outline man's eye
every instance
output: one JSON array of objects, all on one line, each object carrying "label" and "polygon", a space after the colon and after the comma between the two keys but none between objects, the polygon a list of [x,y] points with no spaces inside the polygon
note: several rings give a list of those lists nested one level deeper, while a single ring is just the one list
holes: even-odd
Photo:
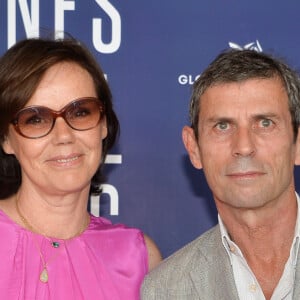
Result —
[{"label": "man's eye", "polygon": [[262,119],[260,122],[260,126],[266,128],[266,127],[270,127],[273,123],[272,120],[268,119]]},{"label": "man's eye", "polygon": [[226,130],[230,127],[229,126],[228,122],[219,122],[216,126],[217,129],[222,130]]}]

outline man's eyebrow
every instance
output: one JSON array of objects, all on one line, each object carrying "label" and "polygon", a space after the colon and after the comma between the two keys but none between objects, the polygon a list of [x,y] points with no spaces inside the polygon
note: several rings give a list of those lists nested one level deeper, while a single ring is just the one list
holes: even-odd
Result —
[{"label": "man's eyebrow", "polygon": [[228,123],[234,122],[234,118],[226,117],[218,116],[215,116],[211,117],[207,119],[207,123],[211,123],[224,122],[230,122]]},{"label": "man's eyebrow", "polygon": [[[279,118],[279,115],[275,113],[271,112],[267,112],[263,113],[253,114],[254,115],[250,116],[252,119],[256,119],[273,118]],[[218,116],[213,116],[209,118],[208,117],[207,122],[235,122],[233,121],[237,119],[232,117]]]},{"label": "man's eyebrow", "polygon": [[256,120],[267,119],[265,118],[279,119],[279,118],[278,114],[276,114],[271,112],[267,112],[265,113],[261,113],[253,115],[252,118]]}]

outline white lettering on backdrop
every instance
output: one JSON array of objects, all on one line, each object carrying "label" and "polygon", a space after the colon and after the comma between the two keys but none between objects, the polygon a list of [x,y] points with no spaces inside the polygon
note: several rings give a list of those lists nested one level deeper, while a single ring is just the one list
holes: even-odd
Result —
[{"label": "white lettering on backdrop", "polygon": [[[19,9],[26,35],[28,38],[39,37],[40,33],[39,31],[40,23],[40,0],[9,0],[7,3],[7,30],[8,48],[9,48],[16,43],[17,35],[17,4]],[[103,33],[102,18],[93,18],[92,27],[92,38],[94,47],[98,52],[107,54],[116,52],[119,48],[121,44],[121,17],[117,9],[107,0],[95,0],[96,4],[104,11],[110,20],[111,26],[110,33],[111,31],[111,39],[108,43],[103,42]],[[65,29],[65,18],[64,18],[66,11],[76,11],[75,0],[54,0],[54,26],[55,38],[63,38]]]}]

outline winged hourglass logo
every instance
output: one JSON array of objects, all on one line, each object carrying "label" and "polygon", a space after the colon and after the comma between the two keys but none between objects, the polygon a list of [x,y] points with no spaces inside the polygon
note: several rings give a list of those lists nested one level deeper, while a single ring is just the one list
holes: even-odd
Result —
[{"label": "winged hourglass logo", "polygon": [[235,43],[231,42],[228,43],[230,48],[238,50],[244,50],[248,49],[249,50],[253,50],[258,52],[262,52],[263,50],[258,40],[254,41],[256,42],[252,42],[247,44],[243,46],[241,46]]}]

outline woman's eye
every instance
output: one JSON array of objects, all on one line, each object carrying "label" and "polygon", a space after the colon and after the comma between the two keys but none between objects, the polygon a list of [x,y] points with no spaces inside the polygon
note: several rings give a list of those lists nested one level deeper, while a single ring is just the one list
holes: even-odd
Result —
[{"label": "woman's eye", "polygon": [[44,119],[41,117],[37,115],[35,116],[33,116],[27,119],[25,123],[28,124],[32,125],[39,124],[44,122]]},{"label": "woman's eye", "polygon": [[87,109],[81,109],[73,112],[74,117],[78,118],[79,117],[83,117],[88,116],[90,115],[90,111]]}]

